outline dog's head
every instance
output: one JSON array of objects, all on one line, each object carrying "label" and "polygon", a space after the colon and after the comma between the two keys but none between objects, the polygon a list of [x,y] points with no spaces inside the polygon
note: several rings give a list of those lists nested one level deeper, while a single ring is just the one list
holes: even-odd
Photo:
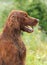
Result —
[{"label": "dog's head", "polygon": [[32,32],[34,31],[30,28],[29,27],[29,26],[33,27],[34,25],[35,27],[38,22],[38,19],[31,17],[25,12],[23,11],[18,11],[20,10],[17,11],[16,9],[14,12],[13,10],[9,16],[8,21],[8,22],[10,26],[17,29],[18,30],[22,30],[28,32]]}]

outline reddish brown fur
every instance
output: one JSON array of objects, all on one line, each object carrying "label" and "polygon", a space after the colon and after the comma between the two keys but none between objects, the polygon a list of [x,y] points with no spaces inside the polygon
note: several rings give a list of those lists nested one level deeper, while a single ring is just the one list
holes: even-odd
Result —
[{"label": "reddish brown fur", "polygon": [[21,30],[28,32],[30,31],[24,26],[30,25],[28,26],[35,26],[37,23],[37,19],[33,18],[28,16],[27,13],[26,13],[22,11],[17,11],[15,10],[11,12],[7,20],[5,27],[1,36],[0,37],[0,65],[26,65],[24,63],[26,56],[26,48],[21,38]]}]

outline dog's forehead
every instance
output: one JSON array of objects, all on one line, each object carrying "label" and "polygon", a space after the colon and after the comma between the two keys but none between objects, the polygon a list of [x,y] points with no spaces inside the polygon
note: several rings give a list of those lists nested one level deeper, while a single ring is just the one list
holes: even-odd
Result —
[{"label": "dog's forehead", "polygon": [[27,15],[27,12],[19,10],[18,10],[16,11],[15,12],[15,13],[23,15]]},{"label": "dog's forehead", "polygon": [[18,13],[24,14],[22,15],[27,15],[27,12],[21,11]]},{"label": "dog's forehead", "polygon": [[17,16],[22,15],[28,15],[27,12],[19,10],[13,10],[10,14],[10,16],[15,15],[19,15]]}]

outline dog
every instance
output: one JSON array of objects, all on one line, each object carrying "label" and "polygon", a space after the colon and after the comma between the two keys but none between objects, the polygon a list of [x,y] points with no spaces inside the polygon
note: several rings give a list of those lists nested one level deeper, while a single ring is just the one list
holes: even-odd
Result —
[{"label": "dog", "polygon": [[26,48],[21,38],[21,31],[24,31],[29,33],[33,32],[33,29],[29,28],[29,26],[32,27],[37,25],[38,21],[38,19],[31,17],[25,12],[20,10],[15,10],[11,11],[11,12],[8,17],[4,28],[2,34],[0,36],[0,65],[25,65],[26,52]]}]

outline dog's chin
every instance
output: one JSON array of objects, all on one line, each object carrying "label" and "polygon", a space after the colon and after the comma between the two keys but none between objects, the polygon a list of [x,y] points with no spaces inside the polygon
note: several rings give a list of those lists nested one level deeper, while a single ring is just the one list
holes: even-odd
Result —
[{"label": "dog's chin", "polygon": [[32,27],[28,26],[25,26],[26,30],[28,33],[32,33],[34,31]]}]

